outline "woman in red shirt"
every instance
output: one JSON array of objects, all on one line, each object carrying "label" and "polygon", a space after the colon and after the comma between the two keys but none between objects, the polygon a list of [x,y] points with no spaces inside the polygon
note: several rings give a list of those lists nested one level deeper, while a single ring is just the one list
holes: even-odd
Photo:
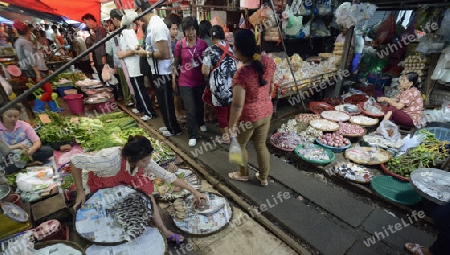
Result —
[{"label": "woman in red shirt", "polygon": [[260,182],[262,186],[268,186],[268,177],[270,169],[270,155],[266,145],[266,139],[269,131],[270,121],[273,111],[273,106],[271,100],[271,95],[274,88],[273,79],[276,65],[272,59],[265,55],[258,55],[257,50],[255,36],[252,31],[245,29],[241,29],[234,33],[234,52],[237,59],[242,62],[243,66],[238,69],[233,79],[233,98],[230,113],[229,128],[231,133],[237,134],[237,139],[242,149],[243,159],[243,166],[240,167],[238,172],[229,173],[229,177],[234,180],[244,181],[248,181],[249,177],[248,168],[248,154],[246,148],[248,141],[252,139],[257,155],[259,170],[256,177]]}]

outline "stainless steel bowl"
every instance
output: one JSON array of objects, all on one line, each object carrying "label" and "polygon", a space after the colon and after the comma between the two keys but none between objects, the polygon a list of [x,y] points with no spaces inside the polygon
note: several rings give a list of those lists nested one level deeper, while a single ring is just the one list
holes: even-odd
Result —
[{"label": "stainless steel bowl", "polygon": [[0,185],[0,200],[4,198],[9,194],[11,190],[9,186],[7,185]]}]

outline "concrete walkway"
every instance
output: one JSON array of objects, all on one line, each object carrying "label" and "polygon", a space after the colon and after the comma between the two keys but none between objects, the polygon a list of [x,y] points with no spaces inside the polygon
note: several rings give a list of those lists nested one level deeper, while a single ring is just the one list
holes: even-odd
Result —
[{"label": "concrete walkway", "polygon": [[[207,124],[209,130],[202,134],[203,138],[199,139],[195,148],[188,147],[187,129],[182,136],[169,137],[169,140],[191,156],[220,179],[251,204],[255,206],[253,212],[262,214],[284,229],[314,250],[326,255],[334,255],[347,254],[351,255],[390,254],[409,254],[403,247],[405,242],[417,242],[423,245],[430,245],[436,238],[410,224],[421,219],[403,215],[398,217],[373,203],[369,203],[349,191],[313,177],[302,168],[298,169],[291,164],[286,163],[284,159],[271,155],[271,164],[270,183],[268,187],[261,187],[256,180],[252,179],[248,183],[229,180],[227,174],[237,168],[228,162],[228,147],[216,144],[213,140],[220,132],[218,128],[211,124]],[[233,250],[228,247],[203,254],[254,254],[251,252],[243,252],[243,247]],[[256,155],[253,147],[250,143],[248,148],[251,169],[257,169]],[[162,126],[162,118],[148,121],[148,124],[156,129]],[[243,246],[250,245],[250,236],[242,232],[242,236],[235,236],[240,240],[244,239]],[[260,244],[264,246],[265,240],[261,240]],[[279,126],[275,123],[273,129]],[[286,198],[282,197],[287,192]]]}]

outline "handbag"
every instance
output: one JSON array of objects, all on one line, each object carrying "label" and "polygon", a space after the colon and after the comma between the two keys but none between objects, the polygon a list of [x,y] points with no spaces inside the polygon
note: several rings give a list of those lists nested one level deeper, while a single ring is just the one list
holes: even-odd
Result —
[{"label": "handbag", "polygon": [[[219,60],[216,64],[211,70],[211,72],[219,67],[222,60],[228,55],[234,59],[236,58],[229,52],[229,45],[227,42],[225,46],[223,46],[219,44],[216,46],[219,46],[223,51],[223,52]],[[212,106],[214,106],[212,102],[212,92],[210,88],[210,86],[206,86],[206,87],[202,96],[203,101],[208,104]]]}]

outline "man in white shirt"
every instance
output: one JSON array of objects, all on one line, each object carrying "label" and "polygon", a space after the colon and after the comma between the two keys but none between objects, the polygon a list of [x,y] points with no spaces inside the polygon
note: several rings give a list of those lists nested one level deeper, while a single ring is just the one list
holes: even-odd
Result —
[{"label": "man in white shirt", "polygon": [[[163,20],[152,12],[142,17],[142,21],[147,24],[146,39],[146,49],[141,49],[135,52],[142,57],[147,57],[153,73],[153,84],[155,88],[160,110],[164,121],[165,127],[158,128],[164,136],[181,135],[182,131],[176,119],[172,85],[172,74],[173,56],[171,50],[171,41],[170,32]],[[150,3],[146,0],[135,0],[135,6],[138,13],[150,8]]]},{"label": "man in white shirt", "polygon": [[50,46],[51,45],[54,43],[53,40],[53,30],[51,29],[49,24],[45,24],[45,29],[46,37]]}]

